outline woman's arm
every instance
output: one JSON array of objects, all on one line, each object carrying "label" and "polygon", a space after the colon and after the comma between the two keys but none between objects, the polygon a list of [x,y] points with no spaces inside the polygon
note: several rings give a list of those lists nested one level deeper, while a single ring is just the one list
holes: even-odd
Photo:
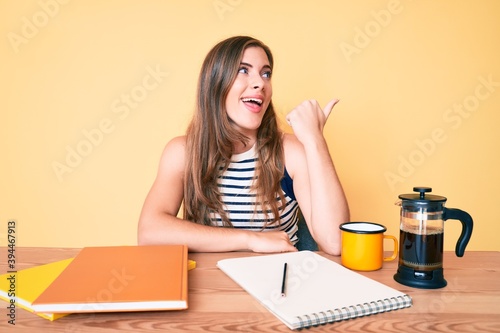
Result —
[{"label": "woman's arm", "polygon": [[218,227],[207,226],[184,220],[177,217],[183,198],[183,185],[185,154],[185,137],[177,137],[168,143],[162,155],[157,176],[150,191],[147,196],[140,217],[138,227],[138,244],[142,245],[151,244],[186,244],[190,251],[207,252],[218,252],[244,250],[249,250],[257,252],[275,252],[296,251],[295,247],[291,243],[285,232],[257,232]]},{"label": "woman's arm", "polygon": [[294,182],[294,191],[301,209],[312,235],[322,250],[333,255],[340,255],[340,234],[339,225],[349,220],[349,211],[347,201],[330,155],[327,144],[322,132],[327,119],[332,109],[339,100],[333,100],[322,110],[316,101],[305,101],[287,115],[287,120],[293,128],[295,136],[287,136],[285,141],[285,154],[286,162]]}]

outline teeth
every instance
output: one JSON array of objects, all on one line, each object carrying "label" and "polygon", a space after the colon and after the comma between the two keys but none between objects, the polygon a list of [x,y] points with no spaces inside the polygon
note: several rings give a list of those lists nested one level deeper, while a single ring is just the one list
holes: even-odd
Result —
[{"label": "teeth", "polygon": [[242,101],[245,102],[254,102],[258,104],[258,105],[262,105],[263,101],[261,99],[251,98],[243,98]]}]

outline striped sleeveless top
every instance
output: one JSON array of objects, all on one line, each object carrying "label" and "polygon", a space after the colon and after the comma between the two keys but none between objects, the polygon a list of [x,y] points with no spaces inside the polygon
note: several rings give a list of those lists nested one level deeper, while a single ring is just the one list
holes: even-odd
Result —
[{"label": "striped sleeveless top", "polygon": [[[256,203],[256,195],[250,189],[255,178],[255,167],[257,159],[255,144],[249,151],[239,154],[233,155],[227,171],[222,174],[218,177],[218,185],[223,198],[224,208],[234,228],[246,230],[261,231],[276,231],[274,230],[286,231],[292,243],[295,244],[298,240],[297,234],[298,212],[298,204],[293,192],[293,181],[285,169],[285,174],[281,182],[281,186],[284,192],[285,202],[285,207],[279,207],[280,214],[280,220],[270,225],[263,229],[264,225],[273,220],[274,214],[270,211],[268,211],[267,219],[260,204]],[[223,226],[222,220],[219,214],[213,212],[211,219],[215,225]],[[279,195],[275,194],[278,201]]]}]

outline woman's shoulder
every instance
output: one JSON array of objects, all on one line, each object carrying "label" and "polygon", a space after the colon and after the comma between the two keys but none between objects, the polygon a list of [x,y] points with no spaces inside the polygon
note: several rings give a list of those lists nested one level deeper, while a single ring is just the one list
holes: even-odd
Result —
[{"label": "woman's shoulder", "polygon": [[164,148],[162,155],[161,162],[162,164],[166,164],[172,166],[176,166],[179,168],[183,168],[185,156],[186,146],[186,136],[179,136],[173,138],[168,142]]},{"label": "woman's shoulder", "polygon": [[178,136],[169,140],[164,148],[164,154],[168,154],[170,153],[177,154],[182,153],[183,155],[186,149],[187,137],[185,136]]},{"label": "woman's shoulder", "polygon": [[184,136],[178,136],[173,138],[167,143],[166,148],[179,149],[185,149],[187,140],[187,136],[183,135]]}]

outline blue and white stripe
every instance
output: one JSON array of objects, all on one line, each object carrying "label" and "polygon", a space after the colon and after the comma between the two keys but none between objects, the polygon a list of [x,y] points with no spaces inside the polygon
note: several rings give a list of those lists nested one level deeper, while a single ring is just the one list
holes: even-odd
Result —
[{"label": "blue and white stripe", "polygon": [[[248,151],[241,154],[233,155],[227,170],[222,175],[218,177],[218,184],[225,207],[224,207],[229,219],[235,228],[240,229],[258,231],[264,231],[281,230],[286,231],[291,240],[294,244],[298,241],[297,234],[298,210],[298,206],[297,202],[285,193],[286,204],[284,209],[280,209],[280,223],[276,223],[269,225],[263,230],[266,223],[273,220],[274,215],[269,210],[267,218],[263,212],[260,204],[256,204],[256,194],[250,190],[255,177],[255,168],[257,157],[255,146]],[[222,226],[222,220],[218,214],[213,214],[212,219],[217,225]],[[276,200],[279,201],[279,195],[276,193]]]}]

